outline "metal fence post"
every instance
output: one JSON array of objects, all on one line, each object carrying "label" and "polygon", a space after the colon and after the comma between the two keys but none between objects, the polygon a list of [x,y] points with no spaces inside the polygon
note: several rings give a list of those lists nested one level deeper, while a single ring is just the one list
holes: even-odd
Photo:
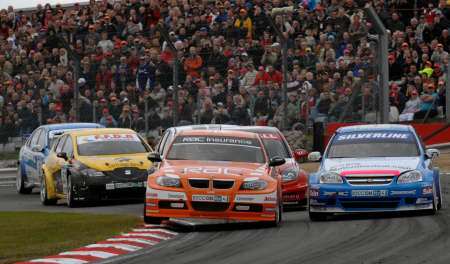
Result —
[{"label": "metal fence post", "polygon": [[73,75],[75,80],[74,95],[74,100],[75,118],[75,122],[77,122],[80,120],[79,115],[79,86],[78,82],[79,76],[79,67],[80,63],[78,59],[78,58],[73,57],[74,59],[74,64]]},{"label": "metal fence post", "polygon": [[445,105],[446,110],[445,113],[446,117],[446,121],[449,125],[450,123],[450,61],[447,66],[446,81],[446,89],[445,94],[446,98]]},{"label": "metal fence post", "polygon": [[144,112],[145,128],[145,136],[147,139],[149,132],[148,115],[148,97],[144,97]]},{"label": "metal fence post", "polygon": [[97,122],[97,118],[96,113],[97,115],[96,110],[97,106],[97,102],[98,101],[94,100],[92,105],[93,109],[93,123],[96,123]]},{"label": "metal fence post", "polygon": [[172,115],[173,113],[173,126],[177,126],[178,122],[178,113],[179,109],[178,94],[178,86],[179,81],[178,77],[179,73],[179,59],[177,50],[172,51],[175,53],[175,56],[173,68],[173,81],[174,101]]}]

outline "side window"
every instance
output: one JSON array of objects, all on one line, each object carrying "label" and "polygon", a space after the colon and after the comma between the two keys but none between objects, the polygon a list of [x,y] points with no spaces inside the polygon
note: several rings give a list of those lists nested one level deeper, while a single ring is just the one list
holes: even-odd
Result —
[{"label": "side window", "polygon": [[46,135],[47,137],[46,133],[47,134],[45,130],[43,129],[42,129],[38,139],[37,144],[41,146],[41,147],[45,147],[46,145]]},{"label": "side window", "polygon": [[166,131],[161,139],[158,144],[156,148],[156,151],[160,154],[162,154],[163,148],[164,145],[166,140],[167,140],[170,130],[169,130],[167,131]]},{"label": "side window", "polygon": [[40,131],[39,130],[35,130],[28,138],[26,144],[27,147],[31,147],[31,142],[36,134]]},{"label": "side window", "polygon": [[56,153],[60,153],[63,147],[65,141],[67,137],[68,136],[63,136],[58,142],[58,143],[55,150]]},{"label": "side window", "polygon": [[67,139],[65,141],[63,149],[62,147],[62,152],[68,153],[67,154],[68,158],[73,156],[73,145],[72,140],[70,136],[67,136]]},{"label": "side window", "polygon": [[31,141],[31,147],[35,146],[36,145],[37,145],[39,138],[40,135],[42,131],[42,129],[39,129],[39,130],[35,132],[32,136]]}]

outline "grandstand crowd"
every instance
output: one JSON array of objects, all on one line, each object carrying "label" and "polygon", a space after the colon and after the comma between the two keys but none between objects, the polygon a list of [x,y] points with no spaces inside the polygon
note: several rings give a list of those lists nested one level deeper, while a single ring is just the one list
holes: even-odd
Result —
[{"label": "grandstand crowd", "polygon": [[[75,121],[76,110],[82,122],[99,122],[108,127],[128,127],[142,132],[145,128],[144,111],[147,104],[148,128],[152,130],[172,126],[172,111],[178,111],[182,123],[222,123],[270,125],[280,126],[283,114],[282,85],[282,41],[287,38],[287,85],[288,89],[287,112],[288,127],[308,121],[361,121],[374,122],[376,118],[378,91],[377,79],[379,58],[373,36],[374,30],[361,9],[366,3],[371,2],[388,30],[389,38],[390,120],[394,122],[423,118],[441,118],[445,111],[445,75],[449,61],[450,37],[450,11],[443,1],[376,0],[371,1],[343,0],[219,0],[213,1],[191,0],[118,0],[78,4],[68,7],[41,5],[32,10],[15,10],[12,6],[0,11],[0,141],[12,136],[28,134],[39,125]],[[172,87],[174,56],[180,58],[179,87]],[[273,8],[295,6],[295,12],[283,14],[272,14]],[[79,87],[79,108],[74,110],[74,85]],[[281,30],[284,39],[277,36],[270,20]],[[174,93],[178,89],[178,109],[174,109]],[[168,39],[163,38],[161,27],[167,33]],[[74,78],[77,66],[79,61],[78,78]],[[172,52],[170,43],[177,49],[176,53]]]}]

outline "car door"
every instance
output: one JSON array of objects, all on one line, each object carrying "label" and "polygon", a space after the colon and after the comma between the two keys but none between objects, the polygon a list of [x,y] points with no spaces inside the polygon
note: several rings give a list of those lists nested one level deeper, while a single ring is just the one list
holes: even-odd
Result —
[{"label": "car door", "polygon": [[30,183],[35,181],[37,164],[36,165],[37,158],[36,160],[37,151],[34,149],[37,147],[38,139],[39,141],[39,136],[42,131],[42,129],[37,129],[31,136],[26,148],[24,151],[23,156],[25,164],[25,170],[27,177],[27,178]]},{"label": "car door", "polygon": [[33,175],[33,181],[36,183],[40,184],[40,182],[42,174],[42,166],[45,160],[48,150],[46,147],[47,136],[47,132],[45,129],[41,129],[41,131],[36,142],[36,145],[37,149],[33,150],[34,154],[34,158],[36,166]]},{"label": "car door", "polygon": [[54,185],[55,187],[56,193],[61,194],[63,193],[63,184],[61,174],[61,170],[63,166],[64,166],[66,162],[64,159],[57,157],[58,153],[62,152],[64,145],[65,142],[68,137],[67,135],[63,135],[58,141],[55,145],[54,149],[52,152],[51,157],[49,157],[48,166],[50,173],[51,173],[55,183]]},{"label": "car door", "polygon": [[72,138],[69,134],[66,139],[62,148],[61,152],[65,152],[68,158],[68,161],[64,161],[63,165],[61,167],[60,180],[62,183],[62,188],[61,192],[65,194],[68,194],[66,193],[67,187],[67,174],[68,170],[71,165],[70,161],[73,159],[73,143]]}]

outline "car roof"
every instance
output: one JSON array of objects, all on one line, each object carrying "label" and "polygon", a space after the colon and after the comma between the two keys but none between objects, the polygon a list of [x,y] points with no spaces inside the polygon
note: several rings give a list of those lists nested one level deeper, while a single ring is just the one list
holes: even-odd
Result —
[{"label": "car roof", "polygon": [[57,124],[43,125],[39,127],[42,128],[43,128],[49,131],[56,130],[72,129],[81,128],[99,128],[103,127],[102,125],[95,123],[65,123],[61,124]]},{"label": "car roof", "polygon": [[93,135],[110,134],[114,133],[118,134],[129,133],[137,134],[136,133],[134,130],[122,128],[97,128],[95,129],[89,129],[70,131],[69,131],[64,134],[70,134],[74,136],[80,136]]},{"label": "car roof", "polygon": [[368,131],[383,131],[404,132],[408,132],[412,131],[411,126],[407,125],[393,124],[375,124],[373,125],[356,125],[343,127],[339,128],[336,132],[339,133],[351,132]]},{"label": "car roof", "polygon": [[184,136],[223,136],[232,137],[251,138],[258,138],[258,135],[255,133],[243,131],[223,131],[199,130],[184,130],[186,131],[182,131],[177,135]]},{"label": "car roof", "polygon": [[210,125],[206,124],[201,124],[203,125],[190,125],[184,126],[174,127],[171,129],[175,129],[177,133],[182,132],[180,131],[199,130],[224,130],[245,131],[257,133],[276,133],[280,132],[278,128],[269,126],[248,126],[230,125],[214,124]]}]

